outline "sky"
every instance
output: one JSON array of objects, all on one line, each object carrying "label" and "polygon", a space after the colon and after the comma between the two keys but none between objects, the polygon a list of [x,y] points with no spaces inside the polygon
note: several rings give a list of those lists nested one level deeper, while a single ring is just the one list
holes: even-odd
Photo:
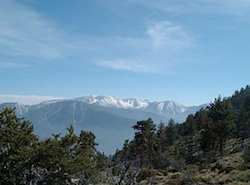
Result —
[{"label": "sky", "polygon": [[19,101],[23,103],[32,104],[48,99],[80,97],[88,94],[101,95],[109,95],[122,98],[137,97],[154,101],[173,100],[186,105],[197,105],[210,102],[220,95],[224,97],[232,95],[235,91],[249,84],[250,75],[249,71],[250,67],[249,57],[250,53],[250,0],[121,0],[0,0],[0,102],[9,101]]}]

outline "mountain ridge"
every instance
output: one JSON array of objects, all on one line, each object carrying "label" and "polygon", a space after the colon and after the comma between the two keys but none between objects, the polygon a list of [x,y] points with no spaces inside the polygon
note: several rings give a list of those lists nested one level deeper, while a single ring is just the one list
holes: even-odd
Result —
[{"label": "mountain ridge", "polygon": [[205,105],[187,107],[174,101],[152,102],[137,98],[128,98],[124,99],[120,98],[116,98],[109,96],[92,96],[94,95],[71,99],[51,100],[34,105],[24,105],[17,103],[4,103],[0,104],[0,110],[6,107],[15,108],[16,114],[21,117],[23,117],[33,123],[35,131],[41,138],[45,138],[51,136],[52,133],[60,133],[65,134],[66,130],[65,128],[72,124],[75,128],[76,132],[80,132],[82,130],[86,130],[95,133],[99,144],[99,149],[109,154],[113,153],[117,148],[121,147],[125,139],[132,139],[133,135],[133,131],[131,128],[137,121],[145,119],[152,118],[156,124],[162,121],[166,123],[172,118],[179,123],[183,122],[189,114],[193,114]]}]

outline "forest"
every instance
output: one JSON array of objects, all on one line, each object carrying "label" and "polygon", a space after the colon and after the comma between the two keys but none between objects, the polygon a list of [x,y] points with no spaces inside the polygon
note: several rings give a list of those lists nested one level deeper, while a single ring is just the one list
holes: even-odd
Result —
[{"label": "forest", "polygon": [[82,185],[99,184],[116,185],[163,184],[177,185],[210,184],[247,184],[250,180],[250,87],[246,86],[229,97],[223,98],[219,96],[205,108],[197,112],[193,115],[189,115],[184,123],[177,123],[172,119],[167,123],[154,123],[151,118],[139,121],[133,126],[134,136],[133,140],[126,140],[121,150],[117,150],[114,155],[107,156],[96,149],[97,145],[94,133],[82,131],[79,135],[75,134],[73,126],[68,126],[66,135],[56,134],[45,140],[40,140],[33,130],[33,124],[23,118],[18,118],[12,108],[4,108],[0,114],[0,185],[7,185]]}]

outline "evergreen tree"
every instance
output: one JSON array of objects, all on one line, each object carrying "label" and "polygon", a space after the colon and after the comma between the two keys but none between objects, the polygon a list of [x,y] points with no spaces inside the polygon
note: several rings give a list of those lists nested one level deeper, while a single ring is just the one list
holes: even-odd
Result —
[{"label": "evergreen tree", "polygon": [[164,122],[161,121],[158,129],[157,134],[159,140],[159,144],[161,148],[162,151],[166,150],[166,127],[164,123]]},{"label": "evergreen tree", "polygon": [[238,127],[240,131],[239,130],[239,134],[242,138],[243,139],[249,138],[250,136],[250,96],[246,97],[245,96],[244,103],[242,103],[240,114],[240,118],[238,119],[239,123],[238,122]]},{"label": "evergreen tree", "polygon": [[189,115],[186,120],[183,124],[179,126],[179,132],[182,137],[189,136],[194,136],[197,130],[197,125],[196,120],[194,116],[195,115]]},{"label": "evergreen tree", "polygon": [[152,119],[147,119],[149,120],[138,121],[137,124],[133,126],[134,130],[136,130],[135,135],[135,148],[136,152],[139,156],[140,160],[140,165],[141,167],[146,164],[151,166],[154,159],[154,158],[159,149],[158,144],[157,137],[155,132],[156,130],[156,126],[153,122]]},{"label": "evergreen tree", "polygon": [[199,131],[202,129],[204,122],[204,120],[206,120],[208,110],[209,106],[205,107],[207,108],[202,108],[197,112],[196,113],[194,117],[195,122],[196,126],[196,130]]},{"label": "evergreen tree", "polygon": [[197,126],[195,122],[195,119],[193,115],[189,115],[186,120],[186,135],[192,136],[195,135],[197,128]]},{"label": "evergreen tree", "polygon": [[96,166],[96,161],[95,136],[91,133],[82,131],[79,137],[74,134],[74,129],[71,125],[67,130],[69,131],[64,137],[60,137],[60,135],[54,135],[54,137],[40,142],[35,152],[36,153],[36,157],[33,164],[33,174],[39,174],[34,176],[32,180],[34,184],[43,184],[64,185],[73,184],[73,180],[79,184],[89,184],[95,182],[96,178],[98,174],[98,170]]},{"label": "evergreen tree", "polygon": [[203,114],[202,127],[200,134],[201,132],[201,139],[200,141],[201,149],[206,152],[210,151],[215,149],[216,135],[216,129],[215,125],[214,125],[212,120],[208,115],[208,113],[205,114]]},{"label": "evergreen tree", "polygon": [[234,110],[235,119],[236,127],[236,136],[245,139],[247,136],[248,138],[248,130],[249,128],[246,123],[247,119],[247,115],[249,111],[249,108],[247,108],[247,102],[249,102],[250,94],[250,87],[248,86],[245,87],[247,88],[243,88],[239,91],[236,91],[232,97],[230,99],[231,102]]},{"label": "evergreen tree", "polygon": [[30,122],[17,118],[13,109],[5,108],[0,114],[0,184],[12,185],[17,184],[26,184],[26,173],[29,172],[32,166],[33,150],[38,140],[38,139],[33,133],[33,127]]},{"label": "evergreen tree", "polygon": [[223,146],[225,141],[235,129],[234,120],[234,115],[232,107],[229,101],[227,100],[222,100],[221,97],[217,97],[219,98],[215,99],[215,102],[210,104],[210,109],[209,107],[208,115],[211,119],[214,126],[214,131],[216,135],[216,140],[218,144],[219,149],[222,155],[223,151]]},{"label": "evergreen tree", "polygon": [[178,132],[176,124],[173,119],[170,119],[170,120],[167,127],[166,128],[166,141],[167,145],[171,145],[175,142],[173,141],[176,141],[178,137]]}]

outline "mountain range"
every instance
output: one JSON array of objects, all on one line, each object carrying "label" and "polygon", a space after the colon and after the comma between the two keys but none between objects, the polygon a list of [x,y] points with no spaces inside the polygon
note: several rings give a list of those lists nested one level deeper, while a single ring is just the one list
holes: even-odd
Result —
[{"label": "mountain range", "polygon": [[189,114],[193,114],[197,111],[206,106],[206,104],[198,106],[192,106],[188,107],[173,101],[151,102],[150,101],[138,98],[116,98],[111,96],[97,95],[88,95],[83,97],[71,99],[52,100],[43,102],[35,105],[24,105],[17,103],[4,103],[0,104],[0,109],[7,107],[15,108],[16,114],[21,117],[24,117],[33,123],[35,132],[42,138],[50,137],[52,133],[60,133],[65,134],[66,128],[70,125],[74,126],[76,133],[78,133],[82,130],[92,131],[96,136],[97,143],[99,144],[98,149],[108,154],[114,153],[117,148],[121,148],[125,139],[131,139],[133,136],[133,130],[131,127],[138,121],[144,119],[152,118],[156,124],[162,121],[166,123],[172,118],[179,123],[184,122],[186,118]]}]

